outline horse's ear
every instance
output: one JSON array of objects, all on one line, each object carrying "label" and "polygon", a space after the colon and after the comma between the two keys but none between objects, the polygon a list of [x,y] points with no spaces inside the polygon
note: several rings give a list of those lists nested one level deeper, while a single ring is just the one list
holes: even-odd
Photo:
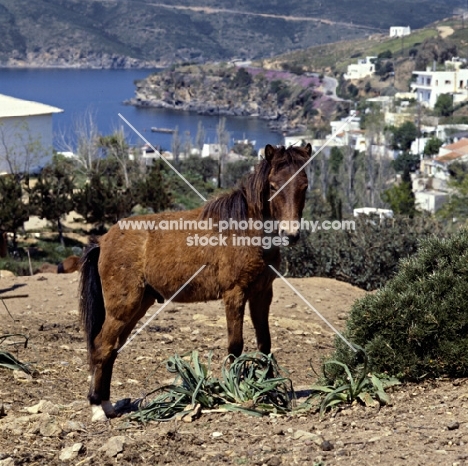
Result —
[{"label": "horse's ear", "polygon": [[265,160],[270,163],[271,163],[276,151],[274,147],[272,145],[268,144],[265,147],[264,152]]},{"label": "horse's ear", "polygon": [[310,143],[307,143],[307,144],[304,149],[305,149],[306,152],[308,157],[310,158],[312,153],[312,147]]}]

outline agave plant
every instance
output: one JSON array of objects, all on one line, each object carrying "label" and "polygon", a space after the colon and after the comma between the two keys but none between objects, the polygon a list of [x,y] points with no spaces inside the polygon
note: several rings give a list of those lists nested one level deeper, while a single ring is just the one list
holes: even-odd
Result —
[{"label": "agave plant", "polygon": [[[13,370],[19,370],[24,372],[28,374],[32,373],[30,366],[21,362],[14,356],[9,352],[0,349],[0,367],[7,368]],[[24,347],[27,347],[28,338],[24,335],[20,334],[5,334],[0,336],[0,346],[6,339],[17,336],[24,338]]]},{"label": "agave plant", "polygon": [[388,403],[389,399],[385,390],[390,387],[400,384],[399,380],[393,377],[379,376],[367,373],[367,357],[364,352],[364,364],[358,374],[354,376],[347,365],[337,360],[330,360],[325,362],[323,370],[325,374],[327,366],[335,365],[340,367],[344,370],[345,380],[341,380],[332,385],[315,385],[311,387],[312,391],[311,398],[317,397],[321,397],[320,408],[320,413],[323,415],[326,410],[335,406],[346,403],[350,404],[356,401],[362,402],[367,406],[371,406],[377,403],[384,405]]},{"label": "agave plant", "polygon": [[272,355],[266,355],[259,353],[244,354],[237,358],[230,356],[224,360],[222,367],[222,379],[215,378],[211,371],[211,354],[206,365],[201,362],[197,351],[193,351],[188,358],[176,355],[167,360],[166,367],[169,372],[176,375],[174,383],[157,389],[147,395],[158,394],[155,398],[147,403],[141,403],[138,411],[129,415],[129,419],[141,422],[147,422],[151,420],[169,420],[181,414],[195,410],[198,406],[198,412],[202,409],[217,409],[241,411],[253,415],[263,415],[271,412],[284,413],[290,410],[292,405],[292,383],[288,378],[280,376],[280,369]]}]

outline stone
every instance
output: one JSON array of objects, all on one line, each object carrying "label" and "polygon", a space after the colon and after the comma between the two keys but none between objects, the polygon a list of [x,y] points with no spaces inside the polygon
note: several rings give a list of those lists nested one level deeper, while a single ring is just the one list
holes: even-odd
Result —
[{"label": "stone", "polygon": [[114,436],[109,439],[99,450],[102,451],[109,457],[114,457],[123,451],[126,440],[124,436]]},{"label": "stone", "polygon": [[314,433],[309,432],[302,430],[297,430],[292,434],[292,438],[296,440],[300,439],[301,440],[309,440],[316,444],[317,445],[321,446],[323,442],[323,439],[318,435]]},{"label": "stone", "polygon": [[84,444],[80,443],[76,443],[71,446],[67,447],[66,447],[62,450],[58,458],[62,461],[70,461],[76,459],[76,458],[80,452]]},{"label": "stone", "polygon": [[454,422],[450,422],[447,426],[447,429],[451,431],[451,430],[455,430],[459,428],[459,423],[456,421],[452,421]]},{"label": "stone", "polygon": [[2,460],[0,460],[0,466],[15,466],[15,462],[13,458],[9,457]]},{"label": "stone", "polygon": [[62,430],[56,419],[52,417],[48,416],[49,417],[44,419],[39,422],[39,432],[42,436],[47,437],[55,437],[59,436],[62,432]]},{"label": "stone", "polygon": [[333,445],[330,441],[326,440],[324,440],[321,445],[321,449],[324,451],[329,451],[333,450],[334,446]]},{"label": "stone", "polygon": [[42,400],[37,403],[37,404],[30,407],[26,408],[26,411],[31,414],[45,413],[53,415],[57,415],[59,412],[59,407],[48,400]]}]

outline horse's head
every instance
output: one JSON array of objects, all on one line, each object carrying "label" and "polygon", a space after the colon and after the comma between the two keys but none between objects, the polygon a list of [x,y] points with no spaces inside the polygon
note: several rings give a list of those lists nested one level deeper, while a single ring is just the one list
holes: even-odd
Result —
[{"label": "horse's head", "polygon": [[268,178],[270,206],[269,210],[271,218],[280,222],[278,231],[280,236],[284,237],[288,237],[290,243],[296,242],[300,235],[300,222],[305,201],[306,192],[308,185],[308,180],[305,170],[301,169],[310,157],[312,150],[311,145],[309,143],[304,147],[291,146],[288,148],[280,147],[276,148],[270,145],[265,146],[265,159],[270,165],[270,169]]}]

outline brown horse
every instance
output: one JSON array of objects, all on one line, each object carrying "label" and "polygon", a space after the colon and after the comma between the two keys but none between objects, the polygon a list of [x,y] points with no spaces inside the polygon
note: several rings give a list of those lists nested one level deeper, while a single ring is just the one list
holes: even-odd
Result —
[{"label": "brown horse", "polygon": [[[80,295],[80,310],[87,337],[89,362],[92,381],[88,398],[92,406],[94,421],[117,415],[110,401],[110,386],[114,361],[118,352],[138,322],[156,301],[172,298],[202,265],[206,266],[173,300],[179,302],[194,302],[223,299],[227,318],[228,352],[236,357],[243,351],[243,321],[245,305],[248,300],[259,351],[269,354],[271,346],[268,318],[270,304],[272,300],[272,284],[276,275],[268,265],[278,268],[280,261],[279,244],[297,240],[299,233],[298,223],[301,217],[308,183],[305,171],[300,170],[310,157],[312,148],[309,144],[304,148],[295,147],[283,148],[265,147],[265,157],[247,179],[231,192],[209,201],[202,208],[183,212],[168,212],[128,219],[113,226],[108,233],[89,246],[82,260]],[[203,229],[202,220],[206,223],[210,220],[216,225],[231,220],[232,228],[225,237],[215,229]],[[164,229],[171,221],[175,224],[182,222],[198,222],[197,229]],[[275,231],[256,228],[262,222],[284,221]],[[145,228],[141,222],[155,222],[160,226],[157,230],[147,223]],[[134,229],[127,227],[132,220]],[[250,218],[249,228],[244,229]]]},{"label": "brown horse", "polygon": [[77,256],[73,255],[68,257],[63,261],[57,265],[46,263],[42,264],[33,274],[46,273],[52,273],[56,274],[67,273],[72,273],[80,270],[81,264],[81,259]]}]

